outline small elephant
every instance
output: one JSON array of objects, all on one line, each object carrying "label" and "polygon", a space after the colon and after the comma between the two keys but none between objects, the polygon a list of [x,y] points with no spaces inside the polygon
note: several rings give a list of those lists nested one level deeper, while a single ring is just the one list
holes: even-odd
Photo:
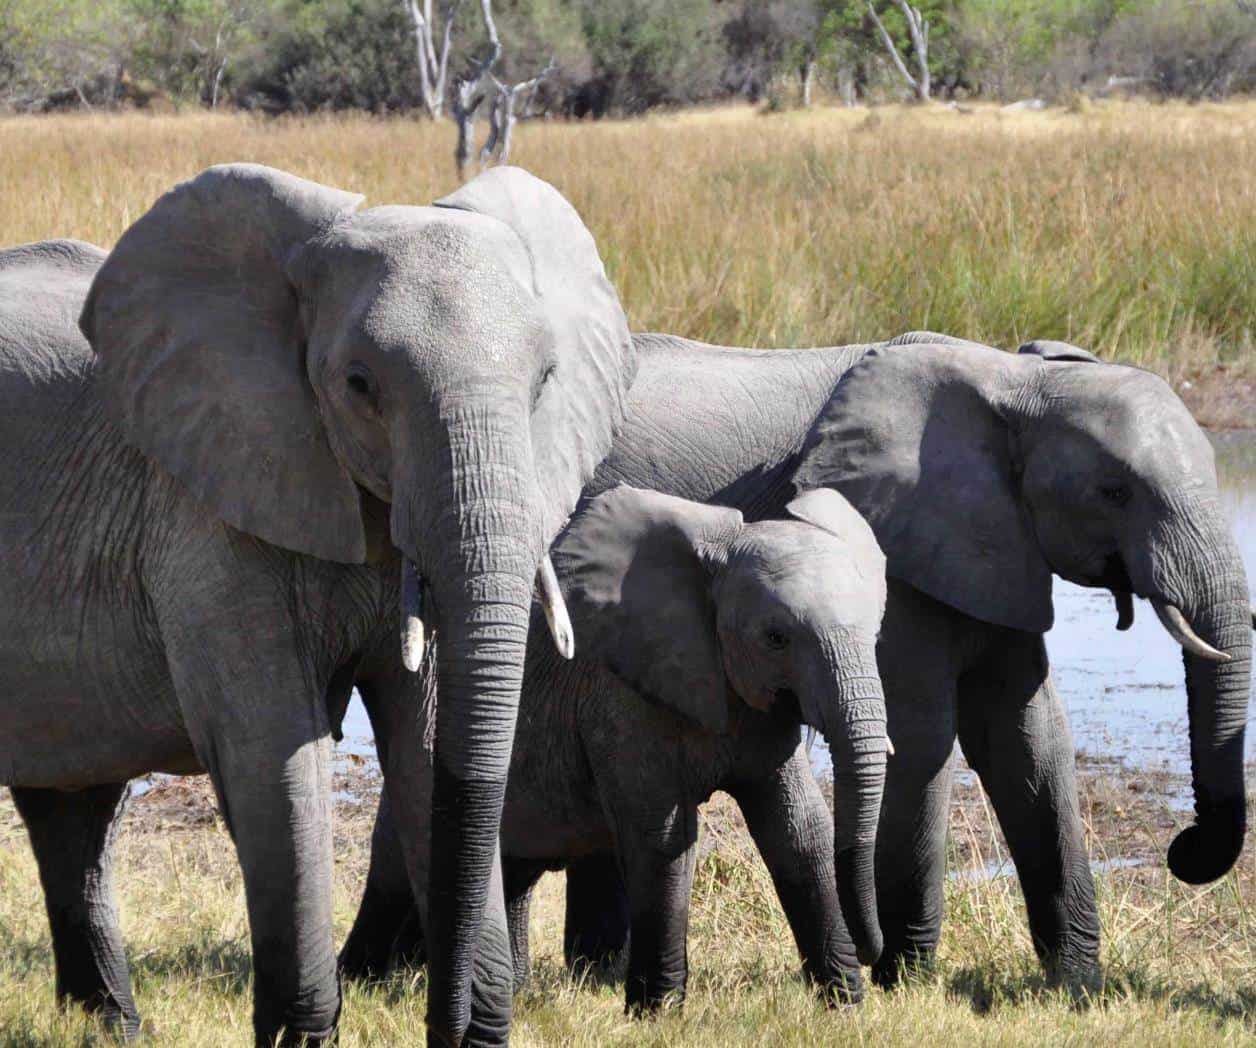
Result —
[{"label": "small elephant", "polygon": [[[408,661],[416,661],[424,617],[441,631],[435,835],[441,849],[432,889],[447,899],[430,928],[434,958],[428,1020],[434,1037],[458,1044],[471,1023],[470,962],[481,934],[507,940],[501,907],[487,907],[533,592],[538,575],[563,647],[571,642],[544,555],[610,443],[636,366],[625,319],[587,228],[554,188],[518,169],[494,168],[431,207],[358,207],[360,197],[253,164],[216,166],[162,196],[110,252],[64,240],[0,251],[0,786],[10,786],[38,859],[52,930],[59,996],[98,1010],[126,1037],[139,1028],[111,895],[109,840],[129,779],[153,771],[210,774],[243,869],[253,947],[255,1038],[333,1039],[341,1005],[331,928],[330,695],[353,681],[364,651],[386,624],[396,653],[400,598]],[[396,810],[406,812],[405,778],[392,777]],[[377,702],[377,718],[405,716]]]},{"label": "small elephant", "polygon": [[[552,554],[581,648],[576,661],[560,666],[543,644],[531,646],[501,835],[517,979],[527,970],[526,898],[542,870],[613,852],[624,875],[631,928],[626,1002],[631,1010],[653,1007],[685,989],[688,900],[697,854],[697,808],[718,789],[736,798],[778,891],[810,979],[847,1000],[861,996],[859,962],[871,963],[881,949],[873,886],[872,856],[887,755],[883,696],[875,664],[875,646],[885,602],[884,559],[868,526],[840,495],[827,489],[802,493],[786,506],[786,519],[746,523],[739,512],[619,485],[582,505]],[[398,929],[396,899],[411,899],[404,866],[385,838],[376,850],[363,906],[341,956],[343,970],[358,977],[388,965],[386,924]],[[801,723],[821,731],[832,749],[837,786],[831,819],[800,741]]]}]

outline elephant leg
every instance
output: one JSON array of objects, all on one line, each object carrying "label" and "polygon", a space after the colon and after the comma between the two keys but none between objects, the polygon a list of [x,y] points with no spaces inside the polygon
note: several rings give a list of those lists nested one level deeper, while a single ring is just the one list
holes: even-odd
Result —
[{"label": "elephant leg", "polygon": [[883,988],[896,984],[902,973],[930,966],[936,950],[943,916],[947,827],[952,783],[955,737],[955,673],[946,618],[950,611],[893,583],[877,655],[887,703],[887,732],[896,752],[889,760],[879,825],[875,860],[878,910],[884,938],[883,954],[873,968],[873,980]]},{"label": "elephant leg", "polygon": [[90,1012],[99,1014],[109,1029],[128,1042],[140,1034],[140,1018],[132,996],[114,892],[112,845],[130,787],[124,782],[69,792],[46,789],[12,788],[15,805],[28,830],[40,874],[51,929],[58,1000],[76,1002]]},{"label": "elephant leg", "polygon": [[528,980],[530,973],[529,923],[531,898],[536,884],[545,869],[545,865],[532,860],[503,858],[503,874],[507,923],[513,963],[515,993],[521,990]]},{"label": "elephant leg", "polygon": [[630,940],[625,1009],[632,1015],[656,1010],[670,996],[683,1001],[687,978],[687,934],[690,896],[697,855],[697,806],[679,803],[645,827],[638,823],[633,830],[625,833],[622,821],[617,835],[618,849],[628,893],[630,912]]},{"label": "elephant leg", "polygon": [[[390,817],[377,819],[372,845],[397,849],[394,854],[384,853],[378,886],[387,886],[383,897],[396,900],[401,891],[395,856],[402,856],[415,908],[403,922],[392,945],[394,963],[398,952],[421,944],[427,927],[431,862],[430,835],[434,781],[431,756],[424,739],[425,723],[421,710],[421,675],[407,672],[389,648],[388,655],[367,657],[357,684],[372,724],[383,767],[387,802],[380,807]],[[512,1012],[514,969],[506,911],[499,846],[493,861],[488,894],[472,968],[471,1020],[466,1035],[467,1044],[490,1045],[507,1043]]]},{"label": "elephant leg", "polygon": [[385,978],[399,963],[416,968],[424,962],[425,952],[421,926],[399,838],[392,822],[390,803],[386,789],[381,795],[372,837],[370,862],[366,884],[353,926],[339,955],[338,966],[343,977],[354,980],[376,980]]},{"label": "elephant leg", "polygon": [[209,766],[243,871],[253,950],[255,1039],[258,1045],[332,1043],[341,1005],[332,934],[331,744],[328,734],[278,752],[263,732],[253,745],[222,740]]},{"label": "elephant leg", "polygon": [[959,688],[959,736],[963,750],[990,797],[1016,867],[1025,898],[1034,946],[1049,977],[1074,989],[1095,989],[1099,984],[1099,925],[1092,878],[1077,797],[1074,749],[1066,715],[1051,678],[1045,646],[1040,636],[1025,634],[997,642],[988,658],[961,678]]},{"label": "elephant leg", "polygon": [[604,977],[617,968],[629,943],[631,919],[627,891],[619,864],[613,855],[595,855],[575,861],[567,866],[564,938],[564,958],[569,969],[577,975],[588,971]]},{"label": "elephant leg", "polygon": [[768,777],[736,785],[730,790],[741,808],[751,834],[770,873],[799,950],[805,976],[834,1001],[857,1004],[864,994],[856,950],[841,912],[836,889],[833,820],[810,767],[806,751],[800,746],[786,763]]}]

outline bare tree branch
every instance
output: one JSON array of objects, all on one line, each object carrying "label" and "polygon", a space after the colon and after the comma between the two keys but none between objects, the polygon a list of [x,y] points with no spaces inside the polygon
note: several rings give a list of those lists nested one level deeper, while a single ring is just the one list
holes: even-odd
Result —
[{"label": "bare tree branch", "polygon": [[931,79],[928,66],[928,46],[929,24],[918,9],[911,6],[908,0],[896,0],[907,24],[918,71],[916,76],[912,75],[888,31],[877,14],[871,0],[867,0],[867,7],[887,51],[896,68],[920,101],[928,101],[931,94]]}]

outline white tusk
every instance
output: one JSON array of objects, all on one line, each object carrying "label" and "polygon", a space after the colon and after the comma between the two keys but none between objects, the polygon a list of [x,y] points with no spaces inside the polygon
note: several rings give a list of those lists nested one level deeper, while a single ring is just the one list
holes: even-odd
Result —
[{"label": "white tusk", "polygon": [[1158,617],[1166,630],[1186,652],[1207,660],[1217,662],[1231,662],[1231,656],[1209,645],[1194,632],[1179,609],[1173,605],[1154,600],[1152,603]]},{"label": "white tusk", "polygon": [[559,654],[565,659],[569,660],[573,658],[575,653],[574,634],[569,616],[550,556],[547,554],[542,560],[537,573],[537,579],[543,608],[548,626]]},{"label": "white tusk", "polygon": [[887,734],[886,739],[886,752],[888,756],[895,756],[895,749],[891,740]]},{"label": "white tusk", "polygon": [[417,673],[422,664],[425,648],[425,628],[422,616],[422,581],[414,564],[407,558],[403,558],[401,585],[401,628],[400,633],[403,664],[408,671]]},{"label": "white tusk", "polygon": [[1129,592],[1113,591],[1113,595],[1118,613],[1118,619],[1116,627],[1117,631],[1127,631],[1134,624],[1134,609],[1132,596]]}]

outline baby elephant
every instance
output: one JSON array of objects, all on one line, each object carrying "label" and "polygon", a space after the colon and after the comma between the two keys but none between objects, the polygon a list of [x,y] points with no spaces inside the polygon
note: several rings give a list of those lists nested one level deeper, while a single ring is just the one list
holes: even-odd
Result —
[{"label": "baby elephant", "polygon": [[[874,650],[886,598],[885,560],[869,527],[842,497],[830,489],[806,492],[787,505],[788,519],[746,523],[736,511],[619,485],[583,505],[552,552],[577,639],[577,659],[561,664],[548,644],[530,644],[500,840],[517,980],[527,971],[526,899],[540,872],[592,857],[615,854],[627,889],[630,925],[627,1000],[631,1012],[684,992],[689,894],[697,856],[697,808],[718,789],[734,796],[771,875],[811,980],[844,1000],[861,996],[859,964],[875,961],[881,946],[873,883],[873,850],[887,757],[885,707]],[[341,955],[342,970],[351,977],[382,973],[397,955],[396,933],[413,907],[405,869],[383,804],[376,825],[370,877],[353,931]],[[833,818],[829,815],[800,742],[801,723],[822,731],[832,750],[836,782]],[[427,884],[417,894],[426,907]]]}]

